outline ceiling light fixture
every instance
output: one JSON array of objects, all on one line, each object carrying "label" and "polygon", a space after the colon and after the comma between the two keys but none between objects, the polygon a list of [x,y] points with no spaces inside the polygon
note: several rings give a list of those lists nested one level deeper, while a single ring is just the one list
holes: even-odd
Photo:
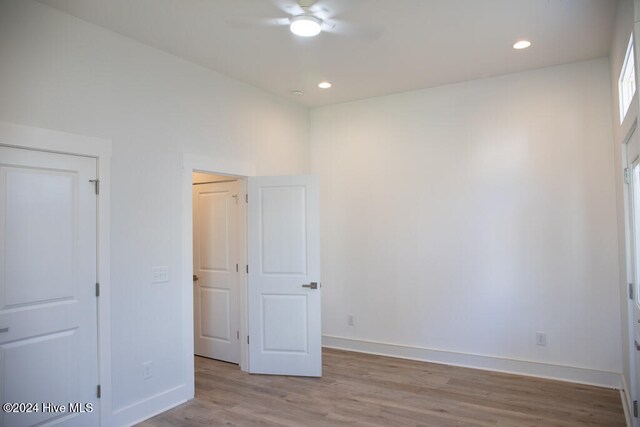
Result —
[{"label": "ceiling light fixture", "polygon": [[318,84],[319,89],[320,88],[323,89],[327,89],[332,87],[332,84],[330,82],[324,81]]},{"label": "ceiling light fixture", "polygon": [[513,46],[513,48],[519,50],[527,48],[531,46],[531,42],[527,40],[518,40]]},{"label": "ceiling light fixture", "polygon": [[318,35],[321,31],[321,20],[315,17],[306,15],[302,15],[291,18],[290,31],[296,35],[304,37],[310,37]]}]

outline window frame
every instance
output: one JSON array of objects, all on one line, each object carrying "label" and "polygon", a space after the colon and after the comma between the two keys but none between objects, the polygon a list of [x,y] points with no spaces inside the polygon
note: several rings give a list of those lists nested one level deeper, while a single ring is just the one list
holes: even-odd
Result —
[{"label": "window frame", "polygon": [[[630,36],[621,70],[619,75],[618,84],[619,103],[620,113],[620,123],[623,123],[632,101],[637,91],[637,86],[635,64],[635,50],[633,32]],[[628,88],[632,85],[632,89]]]}]

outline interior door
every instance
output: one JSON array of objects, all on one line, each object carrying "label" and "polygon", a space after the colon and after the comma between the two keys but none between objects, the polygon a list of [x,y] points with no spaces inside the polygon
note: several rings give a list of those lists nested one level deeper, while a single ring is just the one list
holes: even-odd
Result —
[{"label": "interior door", "polygon": [[238,236],[238,208],[240,185],[238,181],[193,185],[194,215],[194,317],[194,344],[195,354],[238,364],[240,357],[239,334],[239,312],[238,297],[239,293]]},{"label": "interior door", "polygon": [[[627,154],[628,164],[625,172],[628,187],[630,242],[629,246],[631,263],[630,267],[633,276],[631,285],[629,305],[630,327],[632,353],[630,357],[635,367],[635,374],[632,380],[631,389],[632,399],[637,400],[640,395],[640,380],[636,377],[640,370],[640,138],[637,130],[634,130],[627,143]],[[634,425],[637,425],[637,418],[634,418]]]},{"label": "interior door", "polygon": [[281,176],[277,177],[257,177],[248,179],[248,263],[249,368],[251,373],[295,375],[302,376],[321,376],[322,368],[321,341],[321,300],[319,246],[319,201],[317,176]]},{"label": "interior door", "polygon": [[[0,412],[0,426],[24,426],[48,423],[66,426],[98,425],[97,387],[98,383],[96,270],[96,196],[94,186],[89,180],[96,179],[96,160],[91,158],[57,154],[0,146],[0,375],[0,402],[39,404],[23,409],[32,409],[28,414]],[[44,402],[56,405],[57,411],[52,406],[44,407]],[[69,406],[77,402],[81,406]]]}]

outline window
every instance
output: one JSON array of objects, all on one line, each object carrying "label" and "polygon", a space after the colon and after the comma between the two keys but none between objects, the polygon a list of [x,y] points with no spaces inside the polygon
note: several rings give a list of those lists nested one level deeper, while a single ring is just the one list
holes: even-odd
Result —
[{"label": "window", "polygon": [[618,84],[619,90],[620,114],[620,122],[623,122],[630,105],[633,97],[636,91],[635,62],[633,38],[633,33],[630,38],[624,61],[620,75]]}]

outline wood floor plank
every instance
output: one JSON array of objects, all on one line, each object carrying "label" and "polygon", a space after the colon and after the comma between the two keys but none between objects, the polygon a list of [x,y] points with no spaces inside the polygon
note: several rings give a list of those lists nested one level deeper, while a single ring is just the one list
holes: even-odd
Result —
[{"label": "wood floor plank", "polygon": [[226,425],[237,426],[339,426],[346,425],[369,426],[480,426],[484,427],[555,426],[626,426],[620,396],[617,390],[508,374],[329,349],[323,349],[323,378],[309,378],[245,374],[235,365],[199,357],[195,359],[196,385],[195,399],[141,423],[140,427],[186,426],[191,427]]}]

